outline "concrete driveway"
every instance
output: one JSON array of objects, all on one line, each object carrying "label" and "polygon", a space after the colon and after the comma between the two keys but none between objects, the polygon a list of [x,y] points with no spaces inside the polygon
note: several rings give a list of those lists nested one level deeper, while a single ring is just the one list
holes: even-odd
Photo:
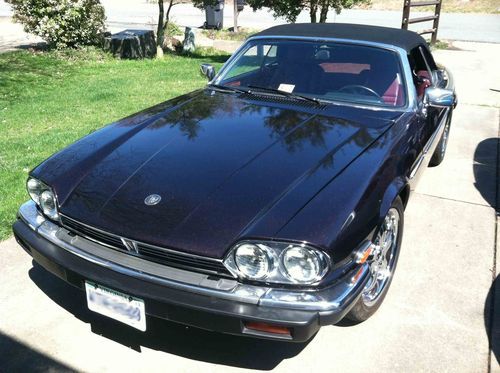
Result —
[{"label": "concrete driveway", "polygon": [[[427,170],[406,211],[405,235],[397,273],[384,304],[374,316],[365,323],[354,326],[344,325],[325,327],[307,344],[286,344],[222,335],[150,319],[148,332],[144,334],[88,311],[82,293],[63,283],[32,263],[30,257],[11,239],[0,244],[0,371],[160,371],[193,372],[231,371],[240,368],[289,372],[323,371],[334,372],[432,371],[475,372],[500,371],[498,363],[500,351],[500,286],[495,267],[500,268],[495,252],[498,245],[497,218],[494,206],[497,206],[499,173],[498,152],[500,93],[489,89],[499,89],[500,77],[496,64],[500,57],[500,45],[456,43],[457,50],[436,52],[438,59],[452,69],[458,84],[460,104],[455,113],[447,157],[440,167]],[[488,336],[496,335],[490,353]],[[497,291],[494,298],[493,281],[496,277]],[[495,312],[490,306],[497,303]]]}]

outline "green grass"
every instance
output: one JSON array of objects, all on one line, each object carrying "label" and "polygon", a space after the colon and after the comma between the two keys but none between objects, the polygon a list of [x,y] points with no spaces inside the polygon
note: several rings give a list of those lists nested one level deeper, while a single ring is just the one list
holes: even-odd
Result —
[{"label": "green grass", "polygon": [[216,30],[202,30],[202,34],[211,39],[225,40],[236,41],[244,41],[250,36],[258,32],[258,30],[253,29],[249,29],[240,27],[237,33],[232,32],[230,29]]},{"label": "green grass", "polygon": [[0,54],[0,241],[11,235],[11,224],[14,220],[17,209],[28,197],[25,188],[25,182],[29,171],[52,154],[85,135],[109,123],[163,101],[203,86],[206,81],[199,75],[199,63],[208,62],[218,67],[229,57],[214,50],[202,50],[191,56],[180,56],[168,54],[162,59],[134,61],[115,59],[95,49],[82,51],[40,52],[20,51]]},{"label": "green grass", "polygon": [[451,45],[449,42],[440,40],[437,40],[435,44],[431,45],[431,50],[443,50],[450,49]]}]

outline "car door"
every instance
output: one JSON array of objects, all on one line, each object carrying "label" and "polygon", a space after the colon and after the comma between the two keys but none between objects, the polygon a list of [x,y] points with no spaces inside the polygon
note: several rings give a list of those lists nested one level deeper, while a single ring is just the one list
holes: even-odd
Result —
[{"label": "car door", "polygon": [[417,99],[417,108],[416,119],[418,123],[416,132],[419,154],[410,172],[410,178],[414,187],[422,172],[427,166],[432,156],[432,152],[438,139],[439,124],[443,114],[443,109],[427,106],[425,90],[435,84],[435,71],[436,67],[434,62],[431,58],[426,46],[418,46],[410,52],[409,58],[413,76]]}]

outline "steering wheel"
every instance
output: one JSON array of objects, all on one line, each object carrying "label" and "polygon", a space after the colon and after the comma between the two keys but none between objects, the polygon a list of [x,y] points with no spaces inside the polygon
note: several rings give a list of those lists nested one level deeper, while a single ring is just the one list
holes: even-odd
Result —
[{"label": "steering wheel", "polygon": [[369,93],[369,95],[374,96],[379,99],[381,99],[381,96],[376,92],[372,89],[368,87],[360,85],[346,85],[338,90],[338,92],[355,93],[361,93],[361,94],[365,93]]}]

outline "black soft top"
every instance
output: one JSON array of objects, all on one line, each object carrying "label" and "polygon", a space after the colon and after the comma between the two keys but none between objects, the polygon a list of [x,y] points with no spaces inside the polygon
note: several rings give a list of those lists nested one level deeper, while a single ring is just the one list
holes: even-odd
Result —
[{"label": "black soft top", "polygon": [[253,36],[279,36],[325,38],[334,38],[361,41],[382,43],[396,46],[404,49],[408,52],[414,48],[421,45],[426,46],[426,41],[421,36],[414,32],[400,29],[367,25],[363,25],[342,23],[296,23],[281,25],[269,28]]}]

